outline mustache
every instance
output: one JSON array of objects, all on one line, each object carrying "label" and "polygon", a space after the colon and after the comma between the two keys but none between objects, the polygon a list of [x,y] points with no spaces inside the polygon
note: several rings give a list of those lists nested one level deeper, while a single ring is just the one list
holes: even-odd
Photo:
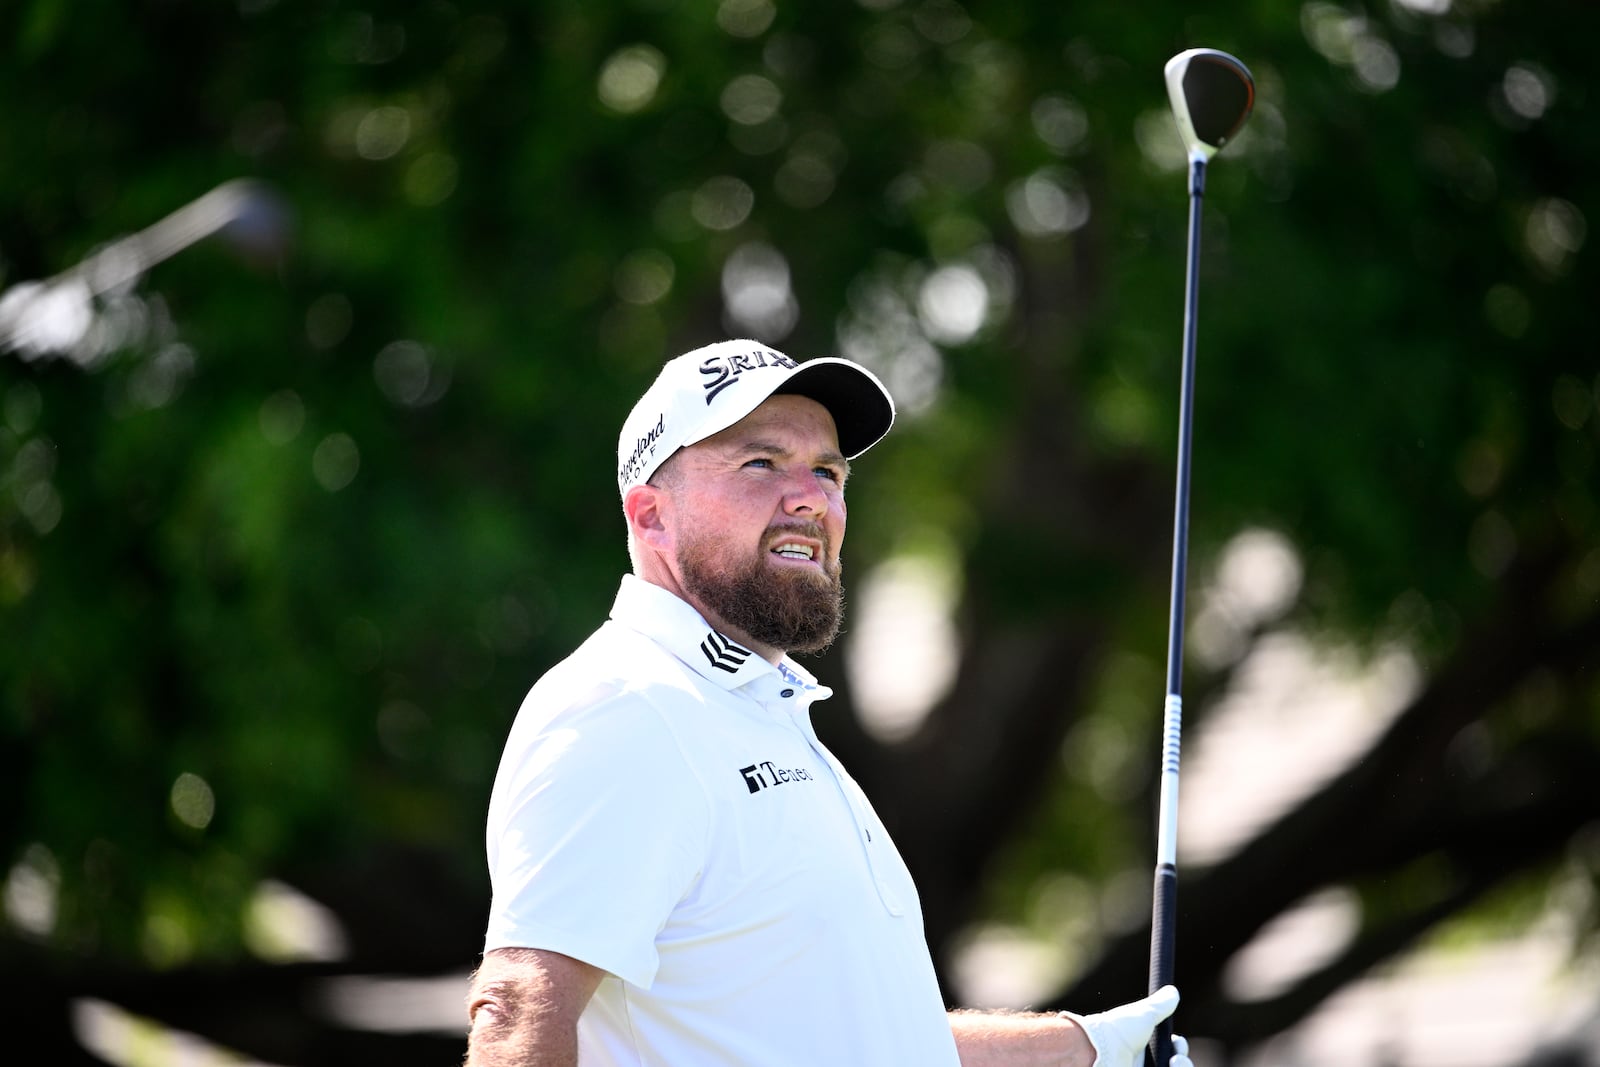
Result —
[{"label": "mustache", "polygon": [[814,522],[799,522],[770,526],[764,536],[764,544],[769,545],[781,537],[788,536],[797,536],[818,541],[826,545],[830,545],[830,540],[821,524]]}]

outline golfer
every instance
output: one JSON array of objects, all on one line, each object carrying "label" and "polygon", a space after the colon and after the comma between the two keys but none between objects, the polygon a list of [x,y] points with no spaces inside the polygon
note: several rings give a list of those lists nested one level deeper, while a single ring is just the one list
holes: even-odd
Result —
[{"label": "golfer", "polygon": [[832,693],[790,655],[825,649],[840,627],[848,462],[885,436],[894,419],[893,401],[875,375],[846,359],[799,362],[754,341],[726,341],[668,362],[622,426],[617,471],[633,573],[623,577],[608,622],[533,686],[512,726],[488,808],[487,847],[493,894],[484,957],[469,992],[469,1064],[658,1067],[937,1067],[1035,1064],[1134,1067],[1155,1026],[1175,1010],[1176,989],[1092,1016],[946,1011],[935,978],[912,878],[868,799],[811,727],[810,706]]}]

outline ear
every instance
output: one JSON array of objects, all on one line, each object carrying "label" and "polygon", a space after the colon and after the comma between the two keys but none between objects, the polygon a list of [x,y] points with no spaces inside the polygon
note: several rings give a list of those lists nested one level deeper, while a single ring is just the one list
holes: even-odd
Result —
[{"label": "ear", "polygon": [[629,489],[624,499],[624,512],[630,534],[637,544],[660,551],[669,551],[673,542],[672,525],[672,501],[669,493],[658,487],[641,483]]}]

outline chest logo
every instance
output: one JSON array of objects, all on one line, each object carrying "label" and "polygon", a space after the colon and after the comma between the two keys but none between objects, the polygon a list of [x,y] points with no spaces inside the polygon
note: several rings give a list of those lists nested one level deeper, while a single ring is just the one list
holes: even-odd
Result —
[{"label": "chest logo", "polygon": [[769,760],[739,769],[750,794],[754,794],[768,788],[774,788],[781,785],[804,781],[816,781],[815,776],[806,768],[778,768]]}]

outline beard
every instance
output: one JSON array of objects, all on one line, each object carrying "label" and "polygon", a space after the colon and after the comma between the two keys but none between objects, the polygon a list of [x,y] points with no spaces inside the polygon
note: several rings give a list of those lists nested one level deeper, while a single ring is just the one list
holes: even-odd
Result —
[{"label": "beard", "polygon": [[768,538],[764,538],[761,550],[742,562],[734,562],[726,544],[698,539],[683,546],[679,560],[685,591],[695,597],[723,622],[755,642],[787,652],[812,653],[827,649],[839,632],[844,611],[840,561],[827,561],[827,546],[820,527],[771,531],[773,537],[792,531],[824,542],[821,570],[774,567],[766,560]]}]

